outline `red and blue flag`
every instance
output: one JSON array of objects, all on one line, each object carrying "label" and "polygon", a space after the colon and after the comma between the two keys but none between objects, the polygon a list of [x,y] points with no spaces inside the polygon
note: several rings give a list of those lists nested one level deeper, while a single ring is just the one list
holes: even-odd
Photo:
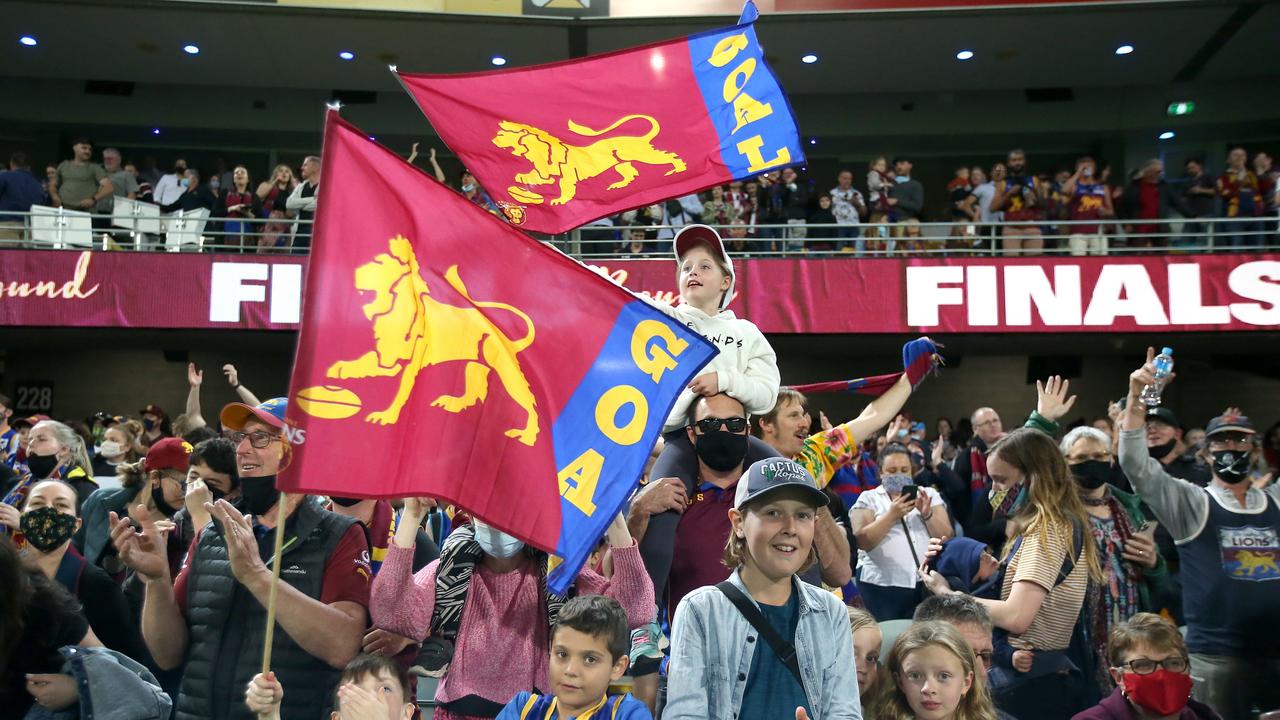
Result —
[{"label": "red and blue flag", "polygon": [[521,233],[407,163],[331,112],[327,122],[313,248],[304,291],[303,317],[289,395],[286,433],[294,458],[278,480],[281,490],[358,497],[430,496],[446,501],[559,558],[548,583],[563,592],[636,485],[676,396],[717,350],[701,337],[574,260]]},{"label": "red and blue flag", "polygon": [[399,78],[447,145],[455,151],[512,223],[533,232],[560,233],[598,218],[805,161],[796,121],[780,84],[767,64],[755,31],[756,8],[749,2],[739,25],[597,56],[531,67],[452,75],[398,73]]}]

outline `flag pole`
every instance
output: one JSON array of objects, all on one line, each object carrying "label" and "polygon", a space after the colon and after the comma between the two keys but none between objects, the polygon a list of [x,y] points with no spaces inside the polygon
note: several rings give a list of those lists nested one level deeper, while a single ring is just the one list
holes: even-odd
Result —
[{"label": "flag pole", "polygon": [[286,510],[288,502],[288,495],[281,493],[277,502],[277,512],[272,567],[272,582],[269,589],[261,671],[264,676],[269,672],[270,668],[274,631],[277,597],[277,592],[281,570],[281,559],[284,537],[284,529],[286,522]]}]

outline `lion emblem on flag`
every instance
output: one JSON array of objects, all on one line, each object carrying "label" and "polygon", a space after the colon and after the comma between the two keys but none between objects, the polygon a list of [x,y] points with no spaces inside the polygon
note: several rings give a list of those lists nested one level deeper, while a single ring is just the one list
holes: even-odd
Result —
[{"label": "lion emblem on flag", "polygon": [[[395,398],[386,409],[368,414],[366,421],[383,425],[395,424],[413,391],[418,374],[445,362],[465,362],[463,393],[457,396],[442,395],[431,402],[431,406],[456,414],[488,399],[490,375],[494,375],[508,394],[526,414],[525,427],[508,429],[505,435],[533,447],[539,432],[536,400],[518,361],[518,354],[533,344],[536,329],[529,315],[506,303],[473,300],[454,265],[445,272],[445,281],[470,305],[466,307],[450,305],[433,298],[423,277],[413,248],[408,239],[398,236],[390,240],[388,250],[355,270],[355,288],[374,297],[362,307],[365,315],[372,323],[374,348],[356,359],[337,361],[327,369],[326,376],[333,379],[399,377]],[[482,307],[502,310],[516,315],[527,328],[524,338],[512,339],[481,311]]]},{"label": "lion emblem on flag", "polygon": [[647,115],[633,114],[622,117],[603,129],[595,130],[568,120],[568,131],[583,137],[601,137],[634,120],[643,120],[649,124],[649,130],[642,135],[616,135],[582,145],[571,144],[541,129],[526,124],[505,120],[499,122],[499,130],[492,141],[495,146],[510,149],[511,153],[530,162],[531,170],[514,176],[516,184],[507,188],[509,195],[517,201],[535,205],[547,201],[543,194],[530,190],[527,186],[555,185],[558,195],[549,201],[552,206],[564,205],[576,197],[578,184],[609,171],[615,172],[620,178],[608,186],[608,190],[621,189],[631,184],[641,173],[635,164],[669,166],[666,176],[684,172],[687,165],[677,154],[658,149],[652,143],[661,130],[656,119]]}]

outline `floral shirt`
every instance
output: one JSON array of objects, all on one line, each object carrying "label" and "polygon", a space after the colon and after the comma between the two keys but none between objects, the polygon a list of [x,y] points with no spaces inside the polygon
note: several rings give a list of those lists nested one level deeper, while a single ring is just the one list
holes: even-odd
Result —
[{"label": "floral shirt", "polygon": [[805,440],[803,448],[794,460],[806,468],[816,481],[819,488],[824,488],[829,484],[837,470],[852,463],[858,456],[857,448],[852,442],[846,424],[813,435]]}]

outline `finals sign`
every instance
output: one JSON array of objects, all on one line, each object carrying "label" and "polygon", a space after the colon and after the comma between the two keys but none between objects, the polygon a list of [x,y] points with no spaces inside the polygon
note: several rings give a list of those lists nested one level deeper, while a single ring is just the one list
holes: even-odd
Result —
[{"label": "finals sign", "polygon": [[741,25],[589,58],[526,68],[459,75],[398,74],[401,81],[440,134],[514,225],[547,234],[562,232],[598,218],[805,161],[797,127],[785,94],[766,63],[754,29],[755,8],[749,3]]}]

